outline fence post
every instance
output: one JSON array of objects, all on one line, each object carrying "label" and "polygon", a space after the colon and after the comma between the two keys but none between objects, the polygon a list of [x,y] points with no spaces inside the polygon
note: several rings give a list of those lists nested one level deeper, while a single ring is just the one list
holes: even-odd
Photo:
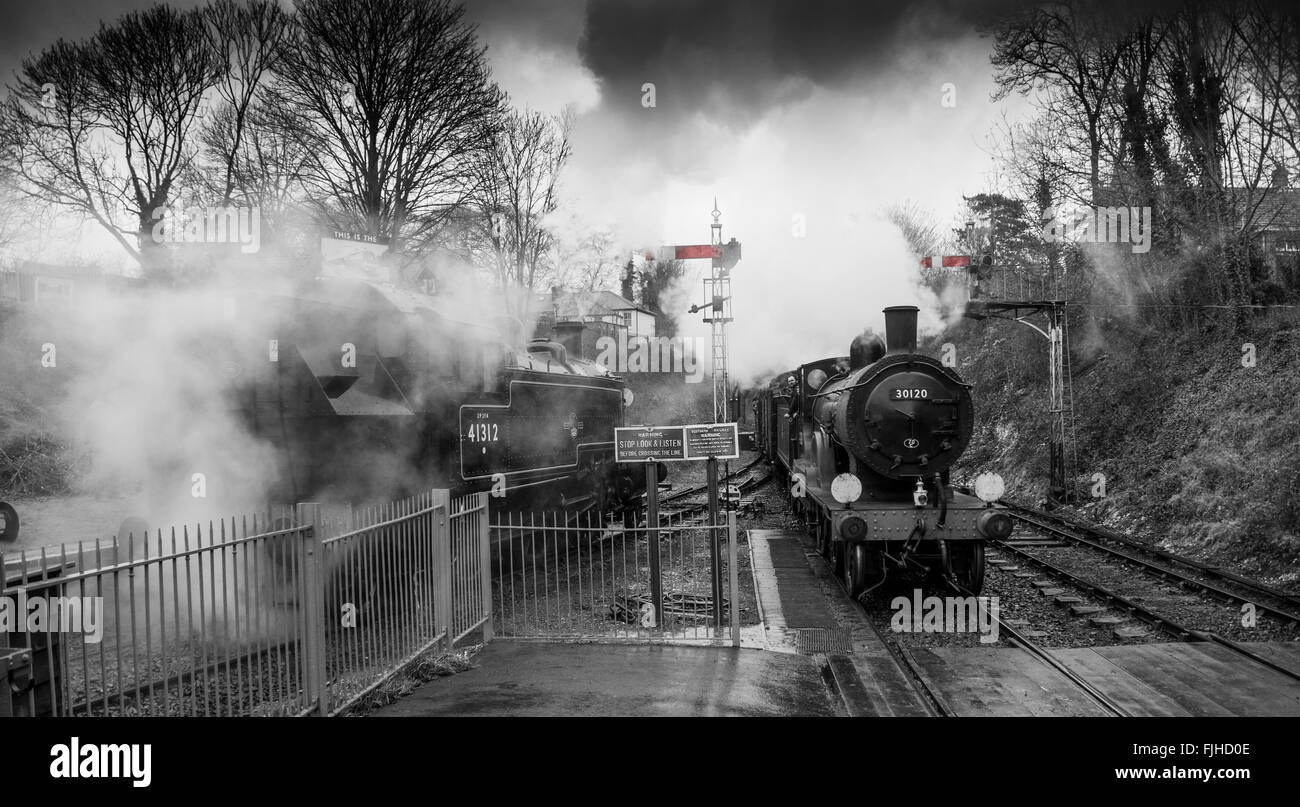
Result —
[{"label": "fence post", "polygon": [[491,563],[491,549],[489,497],[487,493],[478,493],[476,497],[475,508],[481,508],[477,514],[478,522],[478,542],[480,554],[480,582],[482,589],[482,616],[486,617],[482,630],[482,638],[485,643],[493,639],[493,601]]},{"label": "fence post", "polygon": [[305,623],[304,638],[304,682],[307,702],[317,716],[326,716],[328,701],[325,684],[325,625],[322,562],[323,548],[315,525],[308,524],[302,534],[302,559]]},{"label": "fence post", "polygon": [[434,539],[434,611],[435,623],[445,635],[446,648],[449,653],[453,648],[453,606],[451,536],[449,525],[450,505],[450,491],[445,489],[433,489],[431,497],[432,505],[436,508],[431,515],[431,527]]},{"label": "fence post", "polygon": [[735,510],[729,510],[728,515],[728,559],[730,599],[729,604],[731,637],[733,647],[740,648],[739,602],[737,558],[738,553],[737,544],[737,522]]}]

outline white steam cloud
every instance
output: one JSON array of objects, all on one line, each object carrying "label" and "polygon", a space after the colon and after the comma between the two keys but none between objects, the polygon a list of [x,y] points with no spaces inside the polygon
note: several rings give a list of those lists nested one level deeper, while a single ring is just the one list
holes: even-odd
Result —
[{"label": "white steam cloud", "polygon": [[[847,355],[852,339],[867,327],[884,334],[883,307],[914,304],[920,308],[919,329],[922,333],[937,331],[943,325],[937,300],[929,290],[921,287],[917,261],[896,225],[880,219],[826,220],[829,230],[818,237],[792,237],[788,221],[783,229],[763,227],[745,242],[745,257],[733,274],[732,292],[735,321],[728,326],[730,381],[747,386],[769,375],[822,357]],[[700,299],[705,266],[699,266],[684,281],[690,299]],[[683,332],[708,337],[708,327],[693,315],[683,316]]]},{"label": "white steam cloud", "polygon": [[273,468],[270,449],[249,433],[237,411],[236,385],[263,368],[248,367],[251,356],[269,361],[267,315],[249,302],[224,291],[184,291],[154,289],[124,294],[100,294],[82,298],[70,316],[67,340],[56,344],[60,366],[68,368],[70,383],[60,412],[67,437],[89,460],[77,486],[94,491],[143,489],[149,496],[151,527],[207,516],[260,510]]}]

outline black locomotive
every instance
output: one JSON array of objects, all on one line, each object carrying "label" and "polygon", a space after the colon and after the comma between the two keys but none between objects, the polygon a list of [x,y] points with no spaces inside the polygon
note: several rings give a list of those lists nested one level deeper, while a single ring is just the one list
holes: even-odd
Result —
[{"label": "black locomotive", "polygon": [[855,597],[884,583],[889,569],[912,566],[947,575],[975,594],[981,590],[984,576],[984,539],[1007,537],[1013,522],[994,502],[1001,495],[999,479],[989,474],[977,488],[979,498],[954,491],[948,474],[971,440],[974,412],[969,388],[953,370],[916,350],[917,307],[899,306],[885,309],[886,339],[867,335],[854,340],[848,357],[823,358],[778,375],[754,401],[757,447],[789,482],[795,509],[812,527],[821,552],[835,567]]},{"label": "black locomotive", "polygon": [[618,509],[642,492],[633,475],[613,462],[614,428],[623,422],[625,383],[600,365],[568,357],[560,344],[537,340],[519,348],[505,343],[440,297],[360,280],[321,277],[270,306],[274,338],[249,348],[259,353],[246,362],[237,400],[243,418],[257,437],[272,446],[278,482],[268,495],[273,504],[307,501],[366,503],[387,501],[434,488],[449,488],[453,496],[491,490],[495,508]]}]

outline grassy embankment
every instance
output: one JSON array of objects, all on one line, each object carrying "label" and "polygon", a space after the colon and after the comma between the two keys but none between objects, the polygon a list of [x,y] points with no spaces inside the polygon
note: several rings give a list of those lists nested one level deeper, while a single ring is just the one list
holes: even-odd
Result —
[{"label": "grassy embankment", "polygon": [[[1175,551],[1226,565],[1280,584],[1300,584],[1300,322],[1293,317],[1256,319],[1247,333],[1236,336],[1203,320],[1179,329],[1160,329],[1138,319],[1071,317],[1071,349],[1078,442],[1077,487],[1086,496],[1076,512],[1121,531],[1136,534]],[[1006,477],[1010,497],[1038,503],[1045,497],[1049,430],[1046,340],[1021,324],[989,320],[962,322],[926,347],[936,356],[943,341],[957,345],[960,373],[975,384],[977,433],[961,465],[967,474],[994,469]],[[1255,367],[1242,366],[1244,342],[1255,345]],[[1094,497],[1096,473],[1105,475],[1105,496]]]}]

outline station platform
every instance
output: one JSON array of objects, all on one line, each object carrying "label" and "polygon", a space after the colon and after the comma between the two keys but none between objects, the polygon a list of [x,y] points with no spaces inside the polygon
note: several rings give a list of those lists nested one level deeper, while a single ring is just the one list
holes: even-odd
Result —
[{"label": "station platform", "polygon": [[558,717],[836,716],[836,710],[823,681],[819,667],[808,657],[741,648],[643,644],[581,643],[499,639],[489,643],[475,659],[476,668],[425,684],[409,695],[369,714],[378,717],[469,717],[473,716]]},{"label": "station platform", "polygon": [[756,591],[764,629],[766,649],[780,653],[795,653],[815,657],[824,670],[833,693],[849,716],[928,716],[932,714],[879,636],[867,625],[806,537],[796,532],[776,530],[751,530],[748,534]]}]

